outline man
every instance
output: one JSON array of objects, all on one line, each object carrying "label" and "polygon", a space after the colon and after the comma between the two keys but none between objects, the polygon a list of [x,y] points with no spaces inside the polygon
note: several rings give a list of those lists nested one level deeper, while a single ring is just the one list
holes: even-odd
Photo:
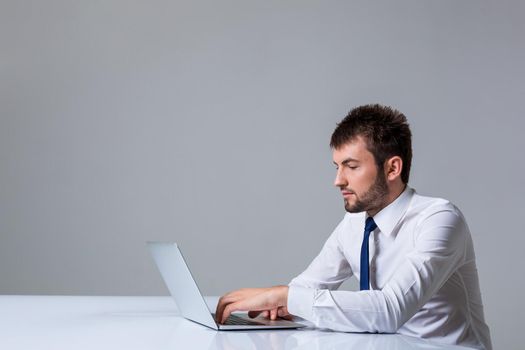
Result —
[{"label": "man", "polygon": [[[266,288],[242,289],[226,294],[220,299],[216,313],[218,322],[224,322],[233,311],[249,311],[251,318],[261,314],[269,318],[299,316],[314,323],[318,327],[347,332],[397,333],[483,349],[492,349],[489,330],[485,322],[472,240],[469,229],[460,210],[447,200],[421,196],[408,186],[412,154],[410,128],[404,115],[392,108],[379,105],[365,105],[353,109],[337,126],[331,137],[333,160],[337,170],[335,184],[341,191],[347,213],[326,242],[319,254],[302,274],[293,279],[289,285]],[[360,282],[360,292],[336,291],[342,282],[354,274]]]}]

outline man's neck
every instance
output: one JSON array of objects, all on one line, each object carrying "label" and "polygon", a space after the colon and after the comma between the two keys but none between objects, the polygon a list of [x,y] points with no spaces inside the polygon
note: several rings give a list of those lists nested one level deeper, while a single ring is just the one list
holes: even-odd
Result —
[{"label": "man's neck", "polygon": [[390,190],[385,198],[385,200],[381,206],[367,211],[367,214],[372,217],[374,216],[384,208],[391,204],[393,202],[403,193],[407,186],[407,184],[401,183],[400,186],[394,186],[396,187]]}]

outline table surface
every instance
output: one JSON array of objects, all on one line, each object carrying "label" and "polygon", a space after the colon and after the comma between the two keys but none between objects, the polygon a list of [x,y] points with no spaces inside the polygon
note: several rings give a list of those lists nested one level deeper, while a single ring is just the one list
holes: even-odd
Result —
[{"label": "table surface", "polygon": [[[261,349],[354,349],[467,349],[462,347],[455,347],[401,335],[375,334],[341,333],[308,328],[297,330],[236,331],[215,331],[187,320],[181,317],[174,302],[170,297],[70,296],[7,296],[0,296],[0,349],[54,349],[127,349]],[[212,310],[216,307],[217,297],[207,297],[206,301]]]}]

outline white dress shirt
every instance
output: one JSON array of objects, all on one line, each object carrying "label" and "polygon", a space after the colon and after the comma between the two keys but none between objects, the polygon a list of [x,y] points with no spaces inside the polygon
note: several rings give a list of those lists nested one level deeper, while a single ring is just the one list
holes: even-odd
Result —
[{"label": "white dress shirt", "polygon": [[369,240],[370,274],[370,291],[336,291],[342,282],[353,275],[360,279],[360,254],[367,213],[347,213],[326,242],[321,251],[304,272],[291,281],[288,296],[288,311],[312,322],[318,327],[347,332],[396,333],[482,349],[491,349],[490,333],[485,321],[472,240],[469,229],[460,210],[444,199],[421,196],[407,186],[404,192],[394,201],[373,217],[378,227],[371,233]]}]

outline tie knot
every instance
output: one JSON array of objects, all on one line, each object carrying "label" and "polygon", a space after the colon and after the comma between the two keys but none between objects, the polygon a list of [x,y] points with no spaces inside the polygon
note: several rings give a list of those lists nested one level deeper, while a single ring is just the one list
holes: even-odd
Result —
[{"label": "tie knot", "polygon": [[377,224],[375,222],[372,217],[368,217],[366,220],[365,227],[365,231],[369,233],[377,228]]}]

